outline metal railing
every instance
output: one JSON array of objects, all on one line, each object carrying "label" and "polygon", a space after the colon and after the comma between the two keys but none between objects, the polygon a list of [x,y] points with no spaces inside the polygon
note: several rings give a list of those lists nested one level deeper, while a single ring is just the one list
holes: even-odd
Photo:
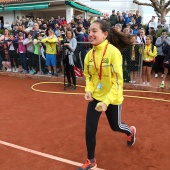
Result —
[{"label": "metal railing", "polygon": [[[123,74],[124,82],[131,83],[141,83],[142,67],[144,45],[142,44],[133,44],[133,45],[128,48],[128,49],[121,51],[123,60]],[[82,70],[84,69],[84,59],[87,53],[92,47],[91,43],[87,42],[77,42],[77,46],[75,51],[74,52],[74,65]],[[57,67],[60,68],[61,68],[64,52],[61,44],[57,43],[57,54],[56,56],[58,60]],[[10,59],[8,55],[8,49],[1,47],[5,45],[4,44],[2,41],[0,44],[0,62],[4,60],[5,57],[5,60],[10,62]],[[41,75],[45,74],[44,71],[41,71],[47,66],[42,66],[42,60],[44,60],[46,59],[42,57],[42,52],[40,45],[39,46],[39,55],[38,62],[39,66],[38,70]],[[29,61],[28,55],[27,57],[27,61]],[[43,54],[44,57],[46,55],[44,54]],[[0,65],[1,68],[3,66],[1,65]],[[20,60],[19,58],[18,56],[18,60]]]}]

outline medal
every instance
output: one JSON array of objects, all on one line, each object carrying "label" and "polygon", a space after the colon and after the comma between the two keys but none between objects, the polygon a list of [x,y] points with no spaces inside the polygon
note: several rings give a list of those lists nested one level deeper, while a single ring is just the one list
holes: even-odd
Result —
[{"label": "medal", "polygon": [[135,61],[135,55],[134,44],[132,47],[132,51],[131,60],[134,61]]},{"label": "medal", "polygon": [[94,64],[94,68],[95,66],[96,71],[98,74],[100,80],[100,82],[97,86],[97,89],[101,90],[103,86],[102,82],[101,84],[102,74],[102,62],[104,55],[105,55],[108,44],[107,42],[107,45],[105,47],[102,58],[101,60],[99,73],[98,73],[98,69],[97,69],[95,57],[94,51],[94,49],[92,53]]},{"label": "medal", "polygon": [[101,90],[103,86],[103,85],[104,84],[100,83],[96,86],[98,87],[96,88]]}]

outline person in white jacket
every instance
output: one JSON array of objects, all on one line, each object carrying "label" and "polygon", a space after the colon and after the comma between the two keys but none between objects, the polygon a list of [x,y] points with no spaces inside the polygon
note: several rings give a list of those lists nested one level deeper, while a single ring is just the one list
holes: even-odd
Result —
[{"label": "person in white jacket", "polygon": [[35,65],[34,50],[34,46],[32,38],[32,34],[30,33],[28,33],[27,38],[23,41],[23,45],[26,45],[27,49],[26,53],[28,58],[29,73],[31,74],[35,74],[36,73],[35,68],[36,66]]},{"label": "person in white jacket", "polygon": [[137,43],[141,43],[145,44],[146,43],[146,39],[145,30],[146,29],[142,28],[139,30],[139,34],[141,35],[137,36]]}]

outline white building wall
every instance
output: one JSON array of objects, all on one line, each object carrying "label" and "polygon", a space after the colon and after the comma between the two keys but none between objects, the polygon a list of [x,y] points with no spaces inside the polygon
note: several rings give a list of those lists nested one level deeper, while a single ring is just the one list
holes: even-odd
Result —
[{"label": "white building wall", "polygon": [[[44,19],[46,22],[46,20],[50,20],[52,16],[55,18],[59,15],[59,16],[64,17],[66,17],[66,13],[63,9],[63,11],[44,11],[46,12],[40,11],[32,11],[34,17],[37,18],[35,17],[40,17]],[[30,14],[30,11],[22,11],[22,16],[25,16]]]},{"label": "white building wall", "polygon": [[21,11],[14,11],[16,12],[12,11],[7,11],[9,12],[5,11],[7,12],[2,12],[1,11],[0,16],[3,16],[4,23],[4,27],[8,27],[6,28],[11,29],[11,27],[10,27],[13,21],[14,22],[15,22],[17,18],[17,16],[21,19],[22,18]]},{"label": "white building wall", "polygon": [[66,19],[68,23],[71,22],[72,19],[74,14],[74,9],[71,7],[67,5],[66,6]]}]

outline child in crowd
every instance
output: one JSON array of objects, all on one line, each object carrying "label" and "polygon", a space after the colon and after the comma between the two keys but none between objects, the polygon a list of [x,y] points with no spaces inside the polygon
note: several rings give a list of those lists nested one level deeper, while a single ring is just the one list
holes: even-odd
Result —
[{"label": "child in crowd", "polygon": [[40,33],[36,33],[33,41],[34,47],[34,57],[35,61],[34,59],[35,63],[35,68],[36,72],[40,71],[40,63],[42,66],[42,56],[41,49],[42,45],[41,41],[42,37]]},{"label": "child in crowd", "polygon": [[54,76],[58,76],[56,68],[56,63],[57,65],[56,58],[57,51],[56,48],[56,44],[58,41],[58,40],[54,34],[54,32],[52,30],[48,30],[48,37],[45,38],[41,40],[41,42],[46,44],[46,66],[48,66],[48,72],[49,70],[48,74],[51,75],[52,75],[51,69],[51,65],[52,65],[54,72]]},{"label": "child in crowd", "polygon": [[157,50],[156,45],[155,47],[152,43],[153,39],[151,35],[147,35],[146,38],[146,44],[144,46],[143,62],[142,72],[142,76],[143,84],[150,85],[150,79],[151,71],[154,59],[157,55]]},{"label": "child in crowd", "polygon": [[15,38],[13,33],[11,33],[9,39],[4,42],[7,43],[8,54],[10,62],[11,62],[12,72],[18,72],[19,63],[19,59],[17,51],[18,49],[18,40]]},{"label": "child in crowd", "polygon": [[130,48],[130,57],[127,57],[127,69],[130,73],[130,83],[136,83],[137,78],[137,74],[139,70],[139,63],[140,57],[139,48],[140,46],[136,44],[136,39],[137,39],[136,35],[133,35],[132,38],[133,43],[131,47]]},{"label": "child in crowd", "polygon": [[135,23],[134,25],[134,28],[132,32],[133,35],[138,35],[139,34],[138,27]]},{"label": "child in crowd", "polygon": [[3,42],[9,39],[9,31],[6,27],[4,30],[4,32],[2,36],[0,36],[0,49],[1,55],[0,53],[1,57],[0,57],[3,63],[2,62],[3,67],[7,68],[6,69],[6,71],[11,71],[11,66],[8,55],[7,44]]},{"label": "child in crowd", "polygon": [[24,45],[26,45],[27,49],[26,53],[28,58],[29,73],[31,74],[35,74],[36,72],[35,67],[35,63],[34,50],[34,46],[32,38],[32,34],[30,33],[28,33],[27,37],[23,42]]},{"label": "child in crowd", "polygon": [[24,39],[24,36],[22,32],[20,32],[18,36],[19,40],[18,38],[18,51],[22,67],[22,73],[26,74],[27,73],[28,73],[27,59],[26,54],[26,47],[23,43]]}]

